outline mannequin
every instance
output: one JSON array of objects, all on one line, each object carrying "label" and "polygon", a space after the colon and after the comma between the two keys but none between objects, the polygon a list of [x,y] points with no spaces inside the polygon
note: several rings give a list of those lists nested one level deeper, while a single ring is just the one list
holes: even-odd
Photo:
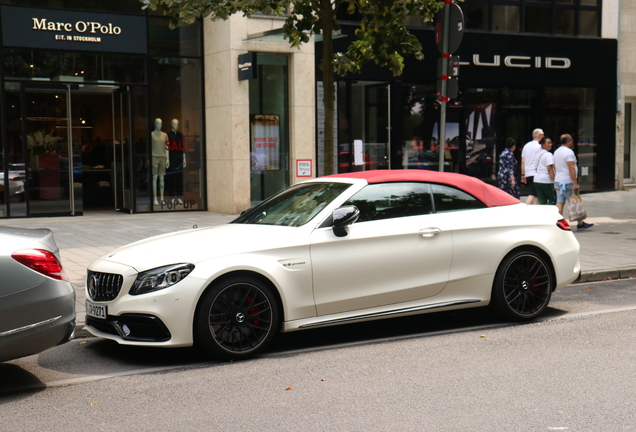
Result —
[{"label": "mannequin", "polygon": [[176,197],[178,204],[183,204],[182,198],[183,194],[183,176],[182,172],[186,165],[186,156],[184,144],[184,138],[182,133],[178,131],[179,123],[179,119],[173,119],[171,123],[172,130],[168,133],[169,145],[169,169],[167,169],[167,190],[169,194]]},{"label": "mannequin", "polygon": [[152,174],[154,205],[159,205],[157,185],[157,179],[159,182],[159,198],[162,203],[164,200],[164,177],[169,164],[169,152],[167,149],[168,135],[161,131],[162,123],[162,119],[158,118],[155,121],[155,130],[151,133],[152,151]]}]

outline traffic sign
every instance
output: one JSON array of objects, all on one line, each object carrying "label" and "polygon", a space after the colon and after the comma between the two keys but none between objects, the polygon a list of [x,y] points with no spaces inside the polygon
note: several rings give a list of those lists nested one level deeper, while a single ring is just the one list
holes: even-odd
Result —
[{"label": "traffic sign", "polygon": [[[440,53],[445,54],[452,54],[457,50],[463,37],[464,27],[464,21],[463,12],[457,3],[451,3],[448,8],[448,12],[450,15],[449,26],[447,30],[445,27],[445,22],[444,18],[446,6],[438,13],[435,20],[436,32],[436,44]],[[446,51],[444,51],[443,42],[445,33],[448,38],[448,46]]]}]

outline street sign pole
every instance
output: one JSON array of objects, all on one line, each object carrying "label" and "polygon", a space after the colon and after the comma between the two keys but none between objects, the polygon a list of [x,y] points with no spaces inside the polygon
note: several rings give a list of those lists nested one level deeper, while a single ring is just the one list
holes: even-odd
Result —
[{"label": "street sign pole", "polygon": [[444,60],[448,54],[448,36],[450,24],[450,7],[452,3],[452,0],[444,0],[443,17],[443,23],[441,27],[442,49],[442,71],[441,94],[440,101],[441,105],[440,116],[440,121],[439,140],[438,144],[439,148],[439,172],[444,172],[445,143],[446,135],[446,119],[447,85],[447,80],[443,78],[448,76],[448,62]]},{"label": "street sign pole", "polygon": [[[438,90],[440,94],[439,100],[441,105],[440,110],[439,146],[439,172],[443,172],[444,168],[445,143],[446,139],[446,111],[447,107],[446,103],[449,102],[451,97],[457,97],[457,79],[459,64],[459,57],[453,57],[452,53],[456,51],[462,39],[464,25],[463,14],[460,7],[451,0],[443,0],[444,4],[441,13],[436,20],[436,42],[438,49],[442,54],[441,63],[438,67],[439,83]],[[449,83],[453,84],[449,90]]]}]

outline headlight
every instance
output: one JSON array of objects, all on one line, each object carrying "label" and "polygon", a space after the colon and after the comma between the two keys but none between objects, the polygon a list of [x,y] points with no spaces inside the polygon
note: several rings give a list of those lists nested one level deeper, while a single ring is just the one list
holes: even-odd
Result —
[{"label": "headlight", "polygon": [[170,287],[182,280],[191,273],[195,266],[187,263],[181,263],[160,267],[139,273],[129,292],[130,295],[138,295],[156,291]]}]

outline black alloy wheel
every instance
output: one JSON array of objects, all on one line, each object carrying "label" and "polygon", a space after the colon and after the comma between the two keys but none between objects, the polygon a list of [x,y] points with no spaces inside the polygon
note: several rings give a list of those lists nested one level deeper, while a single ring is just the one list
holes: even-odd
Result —
[{"label": "black alloy wheel", "polygon": [[518,251],[504,258],[497,272],[493,288],[492,299],[494,305],[497,310],[504,318],[519,321],[531,320],[540,314],[548,306],[555,283],[549,266],[543,257],[533,251]]},{"label": "black alloy wheel", "polygon": [[197,313],[195,324],[198,337],[197,342],[210,354],[216,357],[226,359],[242,359],[252,357],[263,350],[271,341],[275,335],[278,322],[278,308],[277,303],[269,288],[256,279],[243,277],[239,279],[235,278],[228,279],[217,285],[205,294]]}]

